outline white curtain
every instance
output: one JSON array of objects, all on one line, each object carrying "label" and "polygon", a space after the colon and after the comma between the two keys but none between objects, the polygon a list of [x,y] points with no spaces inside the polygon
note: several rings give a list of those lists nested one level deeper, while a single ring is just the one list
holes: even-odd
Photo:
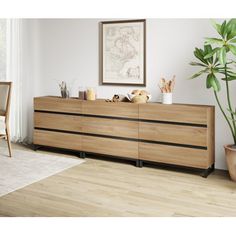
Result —
[{"label": "white curtain", "polygon": [[13,88],[11,100],[10,124],[11,133],[11,137],[12,141],[17,142],[21,142],[23,138],[22,131],[23,124],[22,115],[23,108],[22,93],[23,80],[22,71],[22,19],[8,19],[7,22],[7,62],[6,77],[7,81],[13,81]]}]

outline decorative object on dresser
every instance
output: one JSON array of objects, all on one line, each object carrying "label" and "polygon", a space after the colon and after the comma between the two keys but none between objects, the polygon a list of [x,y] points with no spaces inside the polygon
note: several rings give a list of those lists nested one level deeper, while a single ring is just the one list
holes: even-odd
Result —
[{"label": "decorative object on dresser", "polygon": [[133,103],[139,103],[139,104],[143,103],[147,103],[151,98],[151,96],[147,91],[143,90],[134,90],[129,94],[127,96],[130,102],[131,101]]},{"label": "decorative object on dresser", "polygon": [[61,93],[61,97],[64,98],[69,98],[69,90],[67,88],[66,82],[62,81],[63,82],[59,84],[60,89]]},{"label": "decorative object on dresser", "polygon": [[9,152],[9,156],[12,157],[12,151],[10,137],[9,123],[10,107],[11,94],[12,86],[12,82],[0,82],[0,138],[5,138],[7,141]]},{"label": "decorative object on dresser", "polygon": [[[236,181],[236,116],[235,107],[232,106],[230,92],[230,85],[236,78],[236,74],[233,67],[236,63],[232,60],[232,56],[236,56],[236,18],[228,21],[224,21],[221,25],[216,23],[213,21],[214,26],[219,35],[219,38],[207,38],[205,42],[204,49],[195,48],[194,54],[198,61],[199,62],[191,62],[190,65],[195,66],[202,67],[200,71],[192,76],[191,79],[193,79],[205,74],[206,74],[206,85],[208,89],[212,87],[216,101],[230,129],[232,136],[234,144],[224,145],[225,150],[227,163],[231,179]],[[226,96],[227,104],[225,108],[223,107],[219,98],[218,94],[221,88],[219,78],[224,81],[226,88]],[[229,57],[228,54],[232,54]],[[215,45],[218,46],[214,48]]]},{"label": "decorative object on dresser", "polygon": [[89,87],[88,89],[87,87],[86,94],[85,98],[86,96],[86,100],[88,100],[92,101],[96,100],[96,93],[95,88]]},{"label": "decorative object on dresser", "polygon": [[175,84],[175,80],[176,76],[174,75],[172,79],[173,80],[166,81],[165,78],[161,78],[161,80],[159,86],[160,89],[162,94],[162,103],[165,104],[172,104],[172,95],[174,88]]},{"label": "decorative object on dresser", "polygon": [[111,100],[109,99],[104,100],[107,102],[127,102],[127,97],[123,96],[125,95],[119,94],[115,94]]},{"label": "decorative object on dresser", "polygon": [[167,106],[159,103],[138,104],[122,102],[114,103],[108,103],[103,100],[89,101],[84,101],[77,99],[61,99],[57,97],[39,97],[34,99],[34,144],[41,146],[50,146],[59,148],[70,149],[80,152],[82,157],[87,153],[95,153],[114,156],[122,158],[127,158],[136,161],[137,166],[142,166],[143,162],[157,162],[195,168],[203,170],[203,175],[206,176],[214,169],[214,107],[210,106],[175,104]]},{"label": "decorative object on dresser", "polygon": [[86,92],[84,88],[83,87],[79,87],[78,96],[79,99],[84,100],[86,99]]},{"label": "decorative object on dresser", "polygon": [[105,85],[130,85],[145,86],[146,82],[146,70],[145,66],[146,44],[146,20],[124,20],[122,21],[111,21],[101,22],[100,55],[100,82]]}]

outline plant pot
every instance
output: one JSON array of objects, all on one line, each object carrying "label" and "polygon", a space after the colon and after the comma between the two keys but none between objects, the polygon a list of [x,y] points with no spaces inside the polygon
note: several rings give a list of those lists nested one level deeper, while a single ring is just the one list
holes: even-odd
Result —
[{"label": "plant pot", "polygon": [[225,149],[226,159],[229,172],[231,179],[236,182],[236,146],[234,145],[225,145],[224,147]]}]

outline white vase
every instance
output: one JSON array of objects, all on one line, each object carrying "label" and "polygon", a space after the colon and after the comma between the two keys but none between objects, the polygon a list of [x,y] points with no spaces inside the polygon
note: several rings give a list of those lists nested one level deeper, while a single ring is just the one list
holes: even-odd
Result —
[{"label": "white vase", "polygon": [[162,103],[165,104],[172,104],[172,93],[162,93]]}]

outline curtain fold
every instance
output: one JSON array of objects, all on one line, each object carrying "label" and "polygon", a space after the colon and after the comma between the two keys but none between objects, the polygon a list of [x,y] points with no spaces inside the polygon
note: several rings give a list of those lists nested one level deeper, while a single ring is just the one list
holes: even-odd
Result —
[{"label": "curtain fold", "polygon": [[13,87],[11,100],[10,123],[11,140],[14,142],[23,142],[22,129],[23,125],[22,114],[23,109],[22,90],[23,85],[22,68],[22,19],[8,19],[7,22],[7,62],[6,77],[7,81],[13,81]]}]

